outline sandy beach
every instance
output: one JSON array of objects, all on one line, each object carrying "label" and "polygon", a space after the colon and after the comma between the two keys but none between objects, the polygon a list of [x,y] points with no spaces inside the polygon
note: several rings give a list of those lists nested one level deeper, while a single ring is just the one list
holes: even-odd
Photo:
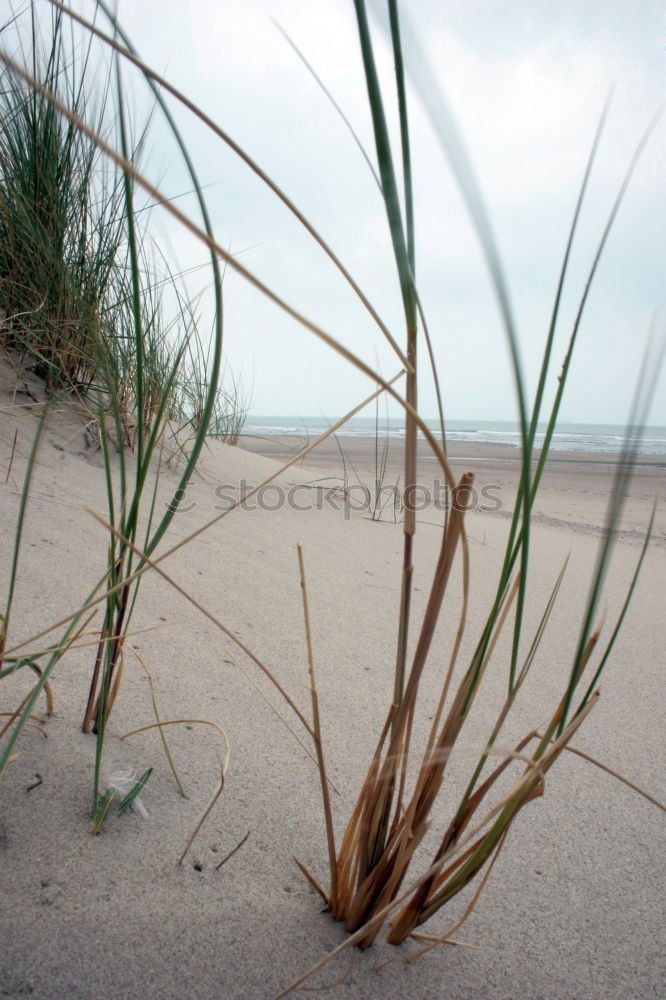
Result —
[{"label": "sandy beach", "polygon": [[[142,586],[129,638],[152,673],[162,718],[192,720],[170,728],[169,743],[188,799],[180,798],[155,729],[120,741],[121,736],[154,720],[148,680],[129,652],[105,747],[106,769],[155,769],[142,795],[149,817],[111,812],[99,836],[89,835],[95,739],[80,732],[100,617],[89,625],[89,644],[68,652],[53,676],[54,716],[24,731],[0,789],[0,996],[19,998],[271,998],[345,938],[292,862],[295,855],[325,884],[326,848],[318,774],[297,720],[249,658],[162,579],[149,572]],[[663,995],[663,813],[607,774],[576,756],[566,754],[548,776],[545,793],[518,817],[474,914],[456,936],[463,946],[443,946],[410,966],[400,961],[414,946],[393,949],[381,940],[366,953],[349,949],[305,985],[333,998],[600,998],[622,1000]],[[304,547],[321,710],[337,836],[342,833],[391,698],[402,539],[400,523],[303,501],[320,475],[341,475],[334,443],[281,476],[262,504],[234,511],[165,562],[164,569],[266,663],[309,718],[307,664],[296,545]],[[85,509],[106,510],[100,455],[86,448],[80,426],[67,412],[53,415],[40,451],[31,490],[10,645],[21,642],[78,606],[105,568],[105,533]],[[529,683],[509,716],[503,746],[544,722],[570,668],[613,467],[590,456],[558,455],[549,464],[534,518],[525,636],[533,633],[562,562],[571,553],[565,580]],[[658,798],[666,797],[663,766],[666,521],[663,500],[644,569],[595,707],[574,743]],[[472,594],[462,662],[488,609],[505,541],[516,480],[515,454],[467,448],[451,456],[455,470],[474,469],[478,483],[501,486],[502,509],[469,514]],[[213,517],[221,496],[269,476],[294,442],[243,442],[243,449],[210,443],[183,511],[174,520],[166,545]],[[31,398],[14,396],[4,381],[0,441],[4,588],[25,463],[37,422]],[[505,687],[508,644],[501,640],[481,698],[466,726],[419,859],[424,865],[473,764]],[[635,565],[654,492],[664,481],[663,463],[645,459],[634,478],[605,594],[606,636],[614,625]],[[457,620],[462,585],[458,559],[423,684],[414,745],[422,743]],[[423,514],[417,534],[413,601],[416,623],[422,615],[438,545],[439,520]],[[223,742],[217,729],[194,722],[205,719],[225,729],[231,753],[224,790],[180,866],[176,863],[219,781]],[[471,900],[468,890],[431,920],[428,931],[444,935]],[[21,674],[2,683],[2,710],[11,712],[31,686]],[[356,440],[347,452],[363,477],[372,474],[374,454]],[[158,491],[163,503],[177,479],[164,468]],[[218,871],[215,866],[250,832],[243,846]],[[419,469],[425,483],[435,475],[424,459]],[[283,500],[295,486],[301,510]],[[390,454],[391,475],[400,456]]]},{"label": "sandy beach", "polygon": [[[533,512],[533,523],[600,535],[604,523],[605,505],[611,489],[619,455],[605,453],[550,451]],[[519,449],[508,446],[455,441],[448,444],[447,453],[456,479],[465,471],[473,470],[478,494],[477,512],[507,518],[513,513],[520,471]],[[299,464],[299,468],[311,471],[311,482],[323,489],[346,485],[351,488],[352,504],[361,507],[362,499],[359,483],[367,485],[373,493],[377,453],[380,467],[385,437],[341,436],[328,438]],[[625,502],[621,530],[624,540],[640,540],[649,519],[655,496],[663,494],[666,483],[666,458],[662,455],[637,455],[635,472]],[[432,519],[437,506],[431,502],[442,496],[443,477],[426,441],[420,440],[418,479],[424,490],[415,497],[420,520]],[[308,439],[283,436],[258,437],[246,432],[239,443],[245,449],[285,463],[308,444]],[[386,504],[384,519],[392,520],[391,488],[400,483],[403,470],[403,444],[392,436],[388,441],[387,459],[382,485],[382,502]],[[655,545],[666,544],[662,504],[654,533]],[[539,452],[535,450],[532,467],[536,468]]]}]

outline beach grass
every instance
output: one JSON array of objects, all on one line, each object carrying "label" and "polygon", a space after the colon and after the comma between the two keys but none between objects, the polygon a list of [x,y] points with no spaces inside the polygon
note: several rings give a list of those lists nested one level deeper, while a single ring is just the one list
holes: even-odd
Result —
[{"label": "beach grass", "polygon": [[[13,309],[13,321],[3,326],[3,348],[37,359],[37,371],[46,381],[47,401],[41,426],[47,417],[49,397],[57,390],[74,393],[77,402],[97,423],[103,463],[109,528],[106,571],[82,605],[97,597],[104,613],[82,726],[85,733],[94,728],[96,740],[92,811],[94,833],[98,831],[114,795],[102,788],[103,740],[122,674],[125,640],[139,592],[134,552],[125,544],[141,538],[142,551],[149,554],[157,548],[179,506],[211,427],[219,437],[239,433],[244,411],[230,413],[227,404],[239,401],[220,390],[222,344],[221,271],[213,253],[210,266],[217,307],[214,333],[207,355],[192,349],[192,318],[189,304],[181,300],[179,315],[168,326],[162,322],[161,301],[147,263],[145,232],[139,227],[134,184],[128,175],[99,155],[99,148],[84,129],[93,84],[86,78],[92,35],[79,63],[65,45],[62,12],[54,12],[51,39],[44,51],[33,11],[30,29],[32,87],[6,70],[4,120],[9,125],[0,166],[4,230],[0,242],[4,256],[2,289],[6,296],[6,318]],[[2,620],[3,677],[29,666],[39,671],[39,680],[7,732],[0,762],[2,772],[43,688],[64,653],[91,623],[86,609],[70,618],[63,636],[37,657],[8,653],[10,619],[31,481],[39,443],[38,433],[28,462],[14,544],[9,590]],[[150,479],[168,423],[179,417],[188,423],[187,449],[177,486],[165,510],[155,504],[159,476]],[[119,66],[104,79],[101,109],[87,128],[108,133],[106,109],[115,90],[113,125],[126,162],[137,163],[138,149],[131,142]],[[190,174],[206,226],[209,222],[194,169]],[[68,109],[69,119],[58,113],[54,100]]]}]

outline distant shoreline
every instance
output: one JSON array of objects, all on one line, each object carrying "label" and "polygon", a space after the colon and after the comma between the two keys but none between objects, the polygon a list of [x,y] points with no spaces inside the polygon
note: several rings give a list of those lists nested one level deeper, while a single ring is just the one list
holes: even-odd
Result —
[{"label": "distant shoreline", "polygon": [[[534,520],[552,527],[569,527],[576,531],[597,534],[603,529],[607,499],[612,491],[619,453],[561,452],[549,454],[533,511]],[[520,453],[518,449],[505,445],[456,441],[448,443],[448,457],[453,474],[457,479],[463,472],[472,471],[479,491],[485,488],[502,499],[496,514],[505,516],[513,511],[520,477]],[[375,476],[375,437],[354,435],[338,441],[330,436],[296,464],[296,468],[313,472],[313,482],[326,480],[330,486],[363,483],[372,490]],[[620,537],[629,543],[643,538],[656,494],[664,496],[666,484],[666,456],[638,455],[625,502]],[[244,434],[238,444],[246,451],[282,462],[292,460],[306,444],[308,440],[276,435],[259,438]],[[442,487],[443,475],[427,441],[419,441],[417,483],[427,491]],[[403,443],[398,439],[391,439],[381,488],[403,485]],[[657,545],[666,545],[666,533],[661,515],[652,534]],[[538,451],[534,452],[532,469],[538,459]]]},{"label": "distant shoreline", "polygon": [[[339,435],[339,447],[332,435],[314,449],[307,458],[307,464],[326,468],[341,463],[340,449],[355,462],[360,461],[365,468],[369,464],[374,466],[375,435]],[[520,449],[509,444],[453,440],[447,440],[447,455],[456,464],[463,462],[519,466],[521,457]],[[256,435],[246,430],[240,436],[238,445],[245,450],[268,457],[286,460],[314,441],[316,434],[310,437],[291,435]],[[597,466],[606,469],[616,467],[622,452],[618,451],[550,451],[548,465]],[[636,465],[646,470],[666,471],[666,453],[643,453],[635,456]],[[398,468],[402,463],[402,439],[389,436],[388,466]],[[427,442],[421,439],[418,443],[419,461],[427,463],[436,461]],[[532,462],[537,463],[541,450],[535,446]],[[380,435],[379,450],[381,455],[385,440]]]},{"label": "distant shoreline", "polygon": [[[617,455],[624,448],[626,428],[619,424],[586,424],[572,423],[558,424],[551,442],[551,454],[560,453]],[[521,450],[522,438],[520,428],[516,422],[504,421],[451,421],[447,422],[447,444],[450,450],[461,446],[504,447],[516,453]],[[328,429],[335,422],[321,417],[284,417],[251,415],[246,418],[243,435],[269,440],[277,438],[294,442],[312,440]],[[374,446],[376,434],[381,448],[386,440],[396,444],[404,439],[404,418],[384,418],[380,417],[377,425],[374,418],[352,418],[336,434],[340,441],[371,438]],[[662,455],[666,462],[666,427],[655,425],[645,425],[634,439],[639,455]],[[546,424],[539,423],[534,448],[539,449],[545,436]],[[438,421],[429,419],[425,422],[436,438],[441,439]],[[419,440],[425,444],[424,436],[419,432]]]}]

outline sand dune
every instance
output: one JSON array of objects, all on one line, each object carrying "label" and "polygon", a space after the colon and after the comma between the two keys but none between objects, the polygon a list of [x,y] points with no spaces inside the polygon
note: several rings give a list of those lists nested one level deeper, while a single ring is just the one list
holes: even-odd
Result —
[{"label": "sand dune", "polygon": [[[270,998],[344,938],[291,861],[295,854],[323,881],[326,877],[326,851],[317,768],[282,719],[303,739],[298,722],[250,660],[163,580],[146,575],[132,626],[133,641],[154,676],[162,718],[207,719],[225,728],[231,751],[226,787],[182,866],[175,864],[219,778],[222,742],[216,730],[192,723],[171,728],[170,743],[188,798],[179,797],[155,730],[120,741],[119,736],[153,720],[148,681],[130,655],[110,726],[106,768],[155,769],[142,797],[150,816],[111,814],[98,838],[88,834],[95,741],[79,731],[95,647],[73,650],[59,665],[54,679],[55,715],[42,732],[26,730],[0,788],[0,995],[72,998]],[[566,756],[548,778],[545,797],[530,805],[515,824],[478,907],[458,938],[480,949],[443,947],[411,967],[394,960],[409,952],[380,943],[364,954],[348,952],[310,982],[331,997],[602,998],[652,997],[663,993],[663,814],[615,780],[576,757]],[[295,544],[305,552],[322,712],[338,833],[348,816],[390,697],[402,541],[400,525],[312,502],[313,464],[289,470],[256,508],[236,510],[164,563],[164,568],[269,665],[303,711],[309,715],[306,654]],[[84,508],[105,512],[101,463],[70,414],[52,417],[32,484],[11,640],[18,642],[79,605],[104,569],[105,533]],[[581,464],[551,474],[535,523],[526,635],[532,634],[567,551],[572,561],[528,688],[516,705],[504,742],[543,723],[570,665],[603,516],[607,479]],[[602,698],[575,742],[657,796],[665,797],[663,762],[666,549],[654,544],[603,685]],[[276,469],[274,459],[212,443],[189,496],[195,507],[175,517],[167,545],[206,521],[242,481],[256,483]],[[8,481],[0,484],[4,587],[24,467],[36,421],[31,395],[11,397],[4,382],[0,439],[3,481],[17,427],[16,451]],[[469,653],[490,600],[509,522],[476,510],[469,517],[473,594],[465,651]],[[484,698],[469,720],[424,852],[423,863],[469,770],[506,682],[507,644],[500,642]],[[607,590],[608,631],[614,623],[638,554],[638,533],[659,471],[637,476]],[[418,734],[422,736],[457,619],[461,587],[457,566],[424,683]],[[426,517],[417,534],[414,605],[417,619],[423,610],[440,529]],[[470,899],[465,893],[431,922],[428,930],[445,933]],[[29,686],[19,675],[1,686],[2,710],[12,710]],[[168,468],[161,477],[160,502],[166,501],[176,480]],[[219,872],[215,865],[249,832],[247,842]]]}]

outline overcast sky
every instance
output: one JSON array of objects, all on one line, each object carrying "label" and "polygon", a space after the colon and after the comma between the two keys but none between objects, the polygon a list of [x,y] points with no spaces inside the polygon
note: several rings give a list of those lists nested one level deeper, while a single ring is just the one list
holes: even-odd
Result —
[{"label": "overcast sky", "polygon": [[[475,167],[505,265],[528,386],[533,388],[568,229],[589,148],[609,85],[616,82],[616,93],[580,227],[561,318],[551,380],[554,384],[586,273],[615,193],[641,134],[663,97],[663,16],[660,2],[645,0],[411,0],[403,4],[452,109]],[[402,315],[384,211],[373,178],[340,118],[274,26],[277,19],[315,67],[375,157],[352,0],[119,0],[120,19],[144,58],[202,106],[270,173],[318,228],[352,272],[397,338],[403,340]],[[418,285],[429,319],[449,417],[461,419],[515,419],[516,409],[503,328],[477,240],[443,154],[414,91],[410,90],[415,186]],[[564,421],[621,423],[627,417],[635,378],[655,308],[664,327],[666,121],[662,119],[642,159],[611,236],[589,302],[562,411]],[[302,311],[390,377],[400,365],[360,305],[315,244],[260,182],[213,136],[178,113],[209,202],[218,241],[243,252],[242,262]],[[225,279],[225,344],[228,360],[251,390],[255,414],[342,414],[372,390],[371,384],[232,273]],[[172,196],[187,188],[186,177],[163,127],[156,120],[146,162],[147,171]],[[201,248],[172,222],[156,214],[153,222],[183,269],[205,258]],[[374,21],[376,46],[389,112],[395,120],[394,77],[386,39]],[[420,385],[422,415],[435,416],[434,396],[425,362]],[[666,383],[662,378],[651,422],[666,424]],[[143,106],[137,79],[127,75],[137,115]],[[207,278],[194,276],[189,287],[194,293]]]}]

